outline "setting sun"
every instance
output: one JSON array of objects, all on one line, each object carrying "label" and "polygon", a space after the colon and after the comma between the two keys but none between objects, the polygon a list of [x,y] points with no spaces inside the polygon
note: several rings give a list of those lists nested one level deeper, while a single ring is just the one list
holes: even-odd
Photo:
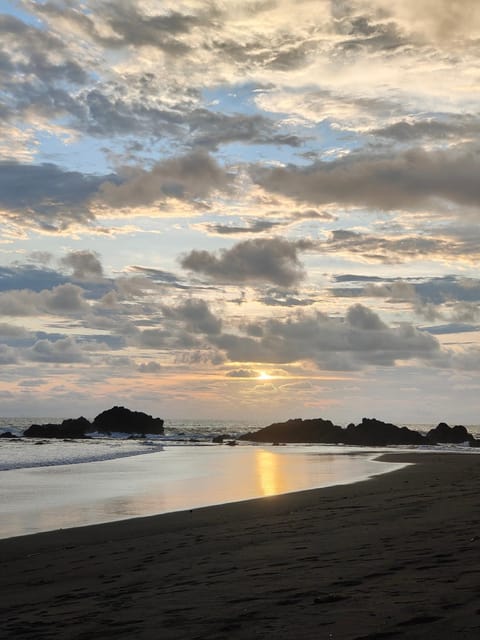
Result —
[{"label": "setting sun", "polygon": [[257,377],[257,379],[262,380],[270,380],[274,377],[273,376],[264,371],[260,371]]}]

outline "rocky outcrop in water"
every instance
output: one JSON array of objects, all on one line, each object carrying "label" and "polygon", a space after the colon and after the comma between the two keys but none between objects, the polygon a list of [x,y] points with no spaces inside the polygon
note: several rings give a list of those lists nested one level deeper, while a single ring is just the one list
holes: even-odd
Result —
[{"label": "rocky outcrop in water", "polygon": [[357,425],[352,424],[348,425],[345,434],[345,444],[368,446],[409,445],[418,445],[425,444],[425,437],[418,432],[404,427],[399,427],[391,423],[386,423],[373,418],[363,418],[361,423]]},{"label": "rocky outcrop in water", "polygon": [[132,411],[124,407],[116,406],[99,414],[94,420],[92,426],[92,430],[103,433],[120,432],[139,434],[164,434],[164,421],[160,418],[153,418],[152,416],[142,412]]},{"label": "rocky outcrop in water", "polygon": [[258,442],[285,443],[309,443],[340,444],[366,446],[419,445],[452,444],[460,444],[467,443],[471,446],[480,447],[480,440],[476,440],[463,426],[450,427],[444,423],[440,423],[435,429],[431,429],[426,435],[406,427],[399,427],[391,423],[386,423],[374,418],[363,418],[361,423],[356,425],[352,423],[345,429],[321,418],[303,420],[298,418],[279,423],[274,423],[257,431],[240,436],[239,440]]},{"label": "rocky outcrop in water", "polygon": [[105,411],[98,415],[92,423],[84,417],[63,420],[61,424],[33,424],[22,434],[26,437],[45,438],[86,438],[92,432],[108,433],[117,432],[139,435],[152,434],[164,434],[164,421],[159,418],[155,418],[143,412],[132,411],[123,407],[116,406],[111,409]]},{"label": "rocky outcrop in water", "polygon": [[244,440],[258,442],[271,442],[300,443],[304,442],[313,443],[326,443],[331,444],[343,442],[345,431],[340,427],[335,425],[329,420],[325,420],[321,418],[311,419],[304,419],[296,418],[280,423],[274,423],[255,432],[240,436],[239,440]]},{"label": "rocky outcrop in water", "polygon": [[442,422],[428,432],[426,437],[433,443],[454,443],[459,444],[467,442],[471,443],[475,441],[475,438],[467,430],[463,425],[457,425],[453,427],[449,427],[449,425],[443,422]]},{"label": "rocky outcrop in water", "polygon": [[39,425],[37,424],[33,424],[22,434],[26,437],[45,438],[83,438],[87,437],[87,432],[91,430],[91,424],[84,416],[76,419],[66,419],[60,424],[55,424],[51,423]]}]

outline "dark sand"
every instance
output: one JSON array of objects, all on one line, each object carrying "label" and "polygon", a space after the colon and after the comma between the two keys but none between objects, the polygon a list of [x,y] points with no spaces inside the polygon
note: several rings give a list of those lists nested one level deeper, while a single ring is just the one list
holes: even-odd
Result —
[{"label": "dark sand", "polygon": [[480,455],[413,454],[393,457],[419,464],[360,483],[210,508],[0,541],[1,587],[0,639],[49,638],[74,640],[99,638],[159,639],[293,639],[428,638],[432,640],[465,638],[480,639]]}]

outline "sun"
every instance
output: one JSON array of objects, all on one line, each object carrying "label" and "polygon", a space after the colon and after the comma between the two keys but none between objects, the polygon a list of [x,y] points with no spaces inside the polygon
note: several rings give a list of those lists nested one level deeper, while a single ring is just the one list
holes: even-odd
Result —
[{"label": "sun", "polygon": [[262,380],[270,380],[274,377],[264,371],[260,371],[258,375],[257,374],[257,379]]}]

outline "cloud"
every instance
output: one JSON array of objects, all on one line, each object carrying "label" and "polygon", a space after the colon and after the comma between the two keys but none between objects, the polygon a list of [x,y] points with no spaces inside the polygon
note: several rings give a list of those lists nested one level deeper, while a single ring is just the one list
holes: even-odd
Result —
[{"label": "cloud", "polygon": [[193,250],[181,259],[182,267],[197,273],[202,273],[215,280],[222,282],[251,283],[270,282],[284,287],[288,287],[300,281],[305,276],[298,255],[299,251],[310,247],[310,243],[303,241],[290,241],[279,238],[263,239],[258,238],[241,242],[228,249],[224,249],[217,256],[207,251]]},{"label": "cloud", "polygon": [[240,142],[247,144],[268,145],[284,145],[292,147],[301,147],[303,140],[298,136],[288,132],[280,133],[278,123],[275,127],[275,122],[262,115],[230,114],[222,114],[203,109],[196,109],[185,115],[185,120],[191,131],[192,145],[212,149],[217,149],[219,145]]},{"label": "cloud", "polygon": [[291,166],[274,168],[256,167],[252,172],[253,179],[267,190],[319,205],[332,203],[356,207],[366,207],[388,211],[399,209],[420,209],[426,207],[438,208],[442,202],[467,207],[475,207],[477,211],[480,203],[480,186],[477,178],[480,168],[480,155],[474,152],[437,151],[431,153],[418,149],[398,153],[393,156],[354,154],[329,162],[319,161],[305,168]]},{"label": "cloud", "polygon": [[86,81],[87,75],[79,61],[74,59],[66,43],[58,36],[50,32],[28,25],[12,15],[0,15],[0,68],[11,74],[18,74],[22,78],[36,77],[44,82],[64,81],[78,85]]},{"label": "cloud", "polygon": [[271,221],[263,219],[254,219],[251,223],[242,226],[231,224],[226,225],[218,223],[214,224],[207,224],[203,225],[207,232],[220,235],[231,235],[254,234],[264,233],[282,225],[283,223],[275,221]]},{"label": "cloud", "polygon": [[85,362],[87,358],[80,347],[72,337],[67,337],[53,342],[48,340],[39,340],[29,349],[24,352],[26,357],[31,360],[38,362],[55,363],[74,363]]},{"label": "cloud", "polygon": [[53,164],[30,165],[11,162],[0,162],[0,215],[21,226],[32,227],[49,232],[58,232],[66,229],[73,225],[89,225],[95,219],[88,206],[90,198],[108,177],[83,174],[77,171],[66,171]]},{"label": "cloud", "polygon": [[186,329],[191,332],[212,335],[220,333],[222,325],[222,321],[213,314],[204,300],[189,299],[175,307],[163,307],[164,314],[167,319],[183,323]]},{"label": "cloud", "polygon": [[380,262],[386,264],[394,264],[412,260],[431,259],[442,260],[455,259],[467,262],[473,262],[477,257],[479,252],[478,245],[467,238],[456,237],[453,233],[449,236],[447,228],[436,230],[432,229],[428,235],[421,231],[416,235],[407,235],[399,232],[389,237],[383,237],[345,229],[337,229],[330,232],[327,242],[319,242],[316,247],[318,252],[341,254],[359,258],[367,262]]},{"label": "cloud", "polygon": [[22,338],[27,336],[29,334],[25,328],[15,325],[7,324],[9,323],[0,322],[0,337],[4,339],[6,338],[10,339],[11,338]]},{"label": "cloud", "polygon": [[148,361],[150,362],[138,364],[138,371],[142,373],[150,374],[154,374],[159,372],[163,369],[162,368],[160,364],[154,361]]},{"label": "cloud", "polygon": [[419,2],[412,0],[404,0],[400,3],[392,3],[387,0],[374,0],[374,2],[366,2],[366,0],[356,0],[355,5],[371,10],[372,5],[383,13],[385,19],[393,19],[397,21],[398,26],[408,33],[415,33],[422,38],[429,39],[442,46],[449,47],[456,43],[460,44],[466,39],[477,39],[480,26],[480,8],[476,0],[462,0],[458,1],[446,0],[423,0]]},{"label": "cloud", "polygon": [[249,369],[236,369],[228,371],[225,375],[232,378],[258,378],[259,372],[255,370]]},{"label": "cloud", "polygon": [[0,364],[5,365],[16,364],[18,360],[17,351],[9,346],[4,344],[0,344]]},{"label": "cloud", "polygon": [[423,330],[427,331],[433,335],[444,335],[464,333],[478,332],[480,331],[480,327],[476,325],[471,325],[463,323],[456,322],[442,325],[437,325],[430,327],[424,327]]},{"label": "cloud", "polygon": [[54,287],[49,290],[45,290],[38,292],[27,290],[17,290],[2,292],[0,294],[0,314],[10,316],[34,316],[42,313],[63,315],[64,314],[73,314],[88,309],[89,305],[84,298],[84,290],[79,286],[68,283]]},{"label": "cloud", "polygon": [[80,280],[97,279],[103,277],[103,268],[98,255],[94,252],[86,250],[72,251],[60,260],[61,264],[73,269],[73,278]]},{"label": "cloud", "polygon": [[315,298],[306,296],[298,292],[272,288],[268,290],[265,294],[259,298],[259,301],[268,306],[277,306],[290,307],[307,306],[312,304],[315,302]]},{"label": "cloud", "polygon": [[390,283],[378,284],[367,284],[361,291],[361,295],[369,297],[379,297],[388,298],[390,302],[394,302],[415,301],[417,298],[417,293],[415,285],[404,281],[399,280]]},{"label": "cloud", "polygon": [[182,282],[174,273],[155,268],[131,265],[130,270],[142,275],[137,279],[145,285],[149,281],[162,286],[166,286],[181,289],[188,289],[189,285]]},{"label": "cloud", "polygon": [[453,142],[457,144],[463,140],[476,140],[480,131],[480,122],[478,118],[468,115],[458,114],[454,117],[439,119],[430,118],[424,119],[399,120],[380,128],[369,130],[369,134],[394,140],[398,142],[405,143],[417,142],[422,139]]},{"label": "cloud", "polygon": [[124,168],[122,185],[111,182],[105,182],[100,189],[100,200],[113,207],[122,207],[148,205],[168,197],[173,198],[191,200],[205,198],[214,191],[229,191],[232,185],[232,176],[224,169],[208,154],[200,152],[193,153],[175,158],[171,158],[158,163],[149,171],[138,168]]},{"label": "cloud", "polygon": [[392,366],[398,361],[417,359],[432,360],[440,354],[440,346],[436,339],[427,333],[416,330],[412,325],[406,323],[395,327],[390,327],[383,322],[375,312],[365,306],[357,304],[349,308],[344,318],[334,318],[320,313],[300,314],[284,320],[271,319],[264,323],[262,335],[258,338],[229,334],[223,334],[211,340],[220,349],[224,350],[231,361],[242,362],[290,363],[303,360],[312,361],[321,369],[340,370],[358,369],[371,365]]}]

